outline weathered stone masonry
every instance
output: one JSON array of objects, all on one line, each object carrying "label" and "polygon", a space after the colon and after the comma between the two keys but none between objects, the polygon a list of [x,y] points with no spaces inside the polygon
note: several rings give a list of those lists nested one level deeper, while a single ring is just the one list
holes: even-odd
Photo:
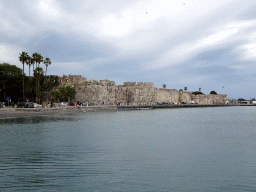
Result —
[{"label": "weathered stone masonry", "polygon": [[80,75],[73,75],[59,77],[61,82],[61,86],[70,86],[74,87],[77,93],[75,99],[77,101],[85,101],[89,103],[89,104],[98,105],[102,103],[112,105],[120,102],[124,105],[128,104],[133,105],[155,104],[157,102],[186,102],[193,101],[199,104],[226,104],[226,95],[193,95],[192,92],[186,91],[179,91],[175,89],[171,89],[155,88],[153,83],[149,82],[124,82],[124,85],[115,85],[115,81],[105,80],[101,80],[98,82],[94,80],[87,81],[86,79]]}]

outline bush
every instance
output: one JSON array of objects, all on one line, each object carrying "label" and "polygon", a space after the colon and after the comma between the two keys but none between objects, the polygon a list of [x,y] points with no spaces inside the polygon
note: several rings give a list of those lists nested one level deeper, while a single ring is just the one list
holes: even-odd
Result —
[{"label": "bush", "polygon": [[217,94],[217,92],[215,92],[214,90],[209,93],[211,94]]},{"label": "bush", "polygon": [[191,93],[195,95],[204,94],[202,92],[198,91],[194,92]]}]

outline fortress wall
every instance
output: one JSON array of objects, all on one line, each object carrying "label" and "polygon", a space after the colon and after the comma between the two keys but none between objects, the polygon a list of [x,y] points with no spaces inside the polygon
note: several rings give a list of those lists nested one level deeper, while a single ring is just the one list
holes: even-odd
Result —
[{"label": "fortress wall", "polygon": [[206,95],[205,94],[202,94],[198,95],[192,95],[192,99],[195,103],[200,104],[207,104],[206,99],[205,100]]},{"label": "fortress wall", "polygon": [[138,82],[136,85],[136,82],[124,82],[124,85],[115,85],[115,81],[105,80],[100,80],[99,82],[92,80],[86,83],[86,78],[82,77],[79,75],[67,76],[63,75],[63,77],[59,77],[62,82],[61,82],[60,86],[69,86],[74,87],[77,93],[75,97],[75,101],[83,101],[91,103],[98,105],[104,102],[104,104],[115,104],[118,102],[122,102],[123,105],[127,104],[132,105],[136,105],[155,104],[155,102],[186,102],[193,101],[199,104],[226,104],[226,95],[192,95],[192,92],[184,91],[180,91],[173,89],[154,88],[154,84],[150,82]]},{"label": "fortress wall", "polygon": [[124,85],[119,85],[117,91],[116,98],[117,102],[120,102],[124,104],[135,105],[150,104],[154,104],[155,97],[155,93],[154,92],[155,88],[153,87],[153,83],[144,82],[146,83],[140,82],[139,81],[137,85],[135,82],[125,82]]},{"label": "fortress wall", "polygon": [[192,101],[192,92],[182,91],[180,91],[180,102],[188,102]]},{"label": "fortress wall", "polygon": [[120,85],[118,85],[116,93],[116,102],[120,102],[124,105],[126,102],[127,104],[127,97],[128,91],[128,87]]},{"label": "fortress wall", "polygon": [[100,80],[99,84],[106,86],[111,86],[115,85],[115,82],[114,81],[106,80]]},{"label": "fortress wall", "polygon": [[68,75],[70,76],[62,75],[64,76],[60,77],[59,78],[61,85],[62,86],[72,86],[73,88],[74,84],[81,84],[86,81],[86,78],[85,78],[80,75]]},{"label": "fortress wall", "polygon": [[135,86],[136,84],[136,82],[124,82],[124,86]]},{"label": "fortress wall", "polygon": [[206,95],[202,94],[204,95],[192,95],[192,101],[193,99],[196,103],[201,104],[213,105],[214,104],[226,104],[226,96],[228,95],[216,95],[212,94]]},{"label": "fortress wall", "polygon": [[167,89],[159,88],[156,94],[156,102],[168,102],[168,101],[170,97],[169,89]]},{"label": "fortress wall", "polygon": [[179,91],[174,89],[169,89],[159,88],[156,93],[156,102],[179,102]]}]

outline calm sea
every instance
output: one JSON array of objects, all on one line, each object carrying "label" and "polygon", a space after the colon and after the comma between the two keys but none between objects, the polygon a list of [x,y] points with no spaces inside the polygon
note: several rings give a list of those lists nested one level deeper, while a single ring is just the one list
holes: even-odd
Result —
[{"label": "calm sea", "polygon": [[190,191],[217,192],[226,191],[256,191],[256,107],[221,107],[219,108],[203,108],[144,110],[101,112],[83,112],[75,114],[7,119],[0,119],[0,191],[112,191]]}]

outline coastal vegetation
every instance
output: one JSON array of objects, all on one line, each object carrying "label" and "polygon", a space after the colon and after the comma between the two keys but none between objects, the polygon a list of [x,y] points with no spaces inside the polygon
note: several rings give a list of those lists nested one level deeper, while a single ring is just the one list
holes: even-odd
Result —
[{"label": "coastal vegetation", "polygon": [[[4,64],[0,64],[0,97],[2,102],[4,98],[11,98],[11,101],[18,101],[18,99],[23,97],[23,90],[28,90],[29,79],[27,76],[23,75],[23,73],[22,69],[19,68],[14,65],[11,65],[7,63],[2,63]],[[27,83],[25,87],[22,86],[23,84],[23,82]]]},{"label": "coastal vegetation", "polygon": [[[35,86],[36,84],[36,91],[35,89],[36,95],[36,101],[40,100],[40,98],[42,94],[40,88],[39,82],[42,78],[43,74],[43,70],[44,69],[40,68],[40,63],[44,63],[46,67],[46,71],[45,74],[46,76],[47,68],[51,63],[51,60],[47,57],[44,61],[42,55],[38,53],[33,53],[32,56],[29,56],[27,52],[22,52],[23,53],[20,53],[19,60],[22,64],[23,66],[23,91],[22,101],[25,101],[24,81],[24,76],[25,76],[24,72],[24,68],[25,62],[29,67],[29,78],[30,76],[30,68],[32,64],[33,66],[34,76],[36,80]],[[34,69],[34,64],[36,64],[36,69]]]},{"label": "coastal vegetation", "polygon": [[64,102],[62,101],[66,102],[71,100],[75,98],[76,93],[75,89],[70,86],[61,86],[58,91],[51,91],[51,95],[54,99],[55,101]]},{"label": "coastal vegetation", "polygon": [[[15,103],[21,101],[28,101],[39,102],[43,100],[50,100],[51,98],[50,91],[58,87],[60,83],[58,76],[46,76],[46,72],[43,71],[43,68],[40,67],[40,63],[44,62],[46,69],[51,64],[51,60],[47,57],[44,61],[43,58],[40,54],[36,53],[32,54],[30,57],[27,52],[22,52],[19,57],[19,61],[23,64],[23,69],[18,68],[14,65],[12,65],[5,63],[0,64],[0,101],[6,101],[6,99],[10,100]],[[29,76],[26,76],[24,70],[25,64],[29,66]],[[33,64],[33,76],[31,76],[30,69]]]},{"label": "coastal vegetation", "polygon": [[195,95],[203,94],[201,91],[196,91],[194,92],[191,93]]}]

